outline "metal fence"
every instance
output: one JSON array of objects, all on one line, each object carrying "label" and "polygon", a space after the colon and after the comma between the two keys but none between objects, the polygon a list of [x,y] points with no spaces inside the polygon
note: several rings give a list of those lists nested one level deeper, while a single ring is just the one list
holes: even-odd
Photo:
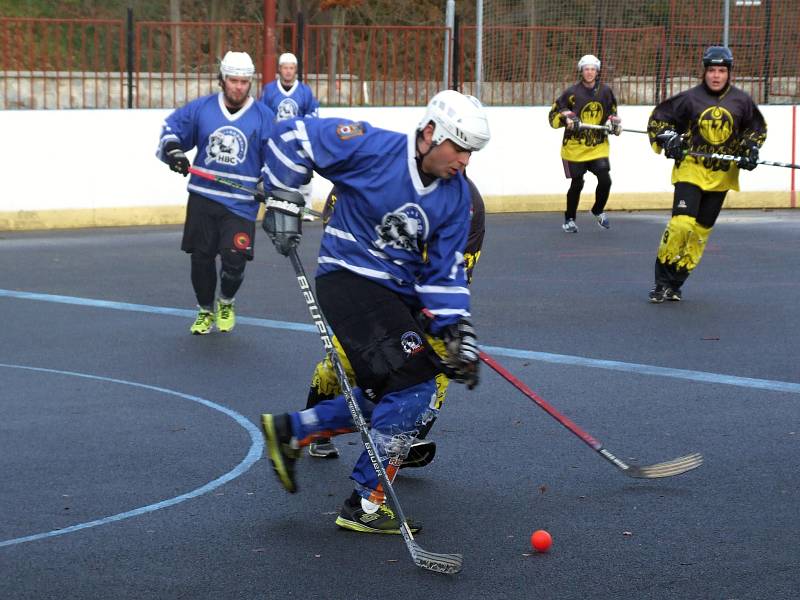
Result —
[{"label": "metal fence", "polygon": [[[262,23],[139,22],[115,20],[0,18],[0,109],[111,108],[170,108],[216,90],[218,60],[228,48],[251,52],[258,68],[254,94],[275,74],[261,72],[265,36]],[[702,48],[721,39],[721,26],[680,20],[682,13],[675,12],[668,24],[636,27],[492,26],[483,28],[483,80],[480,84],[481,99],[488,105],[547,105],[576,78],[575,59],[595,47],[603,62],[603,77],[614,89],[621,104],[652,104],[697,82]],[[476,93],[476,27],[457,27],[451,37],[446,27],[356,26],[310,25],[299,31],[294,24],[279,24],[275,33],[277,52],[299,49],[305,79],[324,106],[344,105],[421,106],[441,88],[455,86],[468,93]],[[795,1],[777,0],[772,9],[730,28],[736,60],[735,81],[760,103],[795,103],[800,101],[800,14]],[[444,56],[452,56],[454,82],[442,81]],[[446,52],[447,39],[454,39],[456,52]]]}]

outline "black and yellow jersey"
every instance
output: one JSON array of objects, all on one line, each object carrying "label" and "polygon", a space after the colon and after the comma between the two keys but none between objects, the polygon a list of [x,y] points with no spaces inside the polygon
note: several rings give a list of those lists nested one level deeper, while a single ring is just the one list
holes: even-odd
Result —
[{"label": "black and yellow jersey", "polygon": [[[604,125],[609,117],[617,115],[617,102],[613,92],[609,86],[598,82],[591,89],[579,82],[564,91],[554,103],[548,116],[551,127],[556,128],[565,126],[561,111],[573,111],[583,123],[594,125]],[[609,156],[609,145],[607,132],[601,130],[585,129],[573,130],[566,129],[562,141],[561,158],[574,162],[585,162]]]},{"label": "black and yellow jersey", "polygon": [[[746,146],[752,144],[763,145],[767,134],[767,125],[757,106],[749,95],[737,87],[730,85],[721,94],[714,94],[703,83],[669,98],[655,107],[648,122],[648,132],[651,145],[658,154],[662,150],[656,142],[656,136],[667,129],[688,137],[689,152],[713,153],[740,155]],[[676,161],[672,173],[672,183],[683,182],[696,185],[705,191],[716,191],[739,190],[738,178],[739,169],[735,162],[700,157],[686,156],[682,161]]]}]

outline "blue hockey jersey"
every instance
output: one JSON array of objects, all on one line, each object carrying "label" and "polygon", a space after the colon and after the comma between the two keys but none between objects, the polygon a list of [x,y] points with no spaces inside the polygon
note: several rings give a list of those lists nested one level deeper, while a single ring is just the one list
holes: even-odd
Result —
[{"label": "blue hockey jersey", "polygon": [[263,87],[260,101],[274,112],[277,120],[281,121],[295,117],[318,117],[319,103],[308,85],[296,80],[289,90],[285,90],[277,78]]},{"label": "blue hockey jersey", "polygon": [[433,332],[470,315],[470,295],[467,287],[463,254],[470,226],[471,192],[466,178],[460,173],[448,180],[438,179],[426,186],[421,181],[415,160],[416,136],[374,128],[369,123],[332,119],[292,119],[277,124],[271,137],[264,170],[264,183],[272,188],[295,189],[308,181],[312,169],[333,182],[337,191],[336,209],[324,230],[318,261],[318,276],[343,268],[368,278],[401,294],[412,307],[429,309],[434,314]]},{"label": "blue hockey jersey", "polygon": [[[197,146],[197,154],[194,160],[194,167],[199,170],[234,180],[250,187],[255,187],[265,158],[268,138],[274,125],[274,113],[250,97],[245,105],[234,114],[229,113],[221,92],[196,99],[172,112],[163,123],[157,155],[160,160],[167,162],[163,148],[167,142],[176,141],[185,152]],[[191,174],[188,190],[224,205],[234,213],[251,221],[256,221],[259,204],[251,195]]]}]

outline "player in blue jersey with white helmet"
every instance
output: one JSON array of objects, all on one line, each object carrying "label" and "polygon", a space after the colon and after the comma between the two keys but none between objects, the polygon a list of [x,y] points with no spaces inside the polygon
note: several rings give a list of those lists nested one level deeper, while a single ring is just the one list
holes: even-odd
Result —
[{"label": "player in blue jersey with white helmet", "polygon": [[[308,85],[300,81],[297,76],[298,66],[297,57],[292,53],[282,53],[278,60],[278,72],[275,79],[263,87],[260,100],[275,113],[277,121],[281,121],[295,117],[314,118],[318,116],[319,103]],[[311,204],[311,182],[301,185],[299,190],[303,195],[307,205]],[[304,214],[303,220],[312,221],[316,218],[309,214]]]},{"label": "player in blue jersey with white helmet", "polygon": [[[472,192],[463,173],[473,152],[482,149],[491,138],[485,111],[476,99],[448,89],[434,96],[416,130],[407,134],[378,129],[365,122],[353,122],[340,119],[295,119],[279,123],[271,138],[271,147],[264,169],[264,185],[302,205],[297,188],[308,180],[312,169],[333,182],[337,190],[336,208],[325,226],[318,261],[316,289],[320,305],[349,360],[357,385],[354,392],[391,479],[409,446],[405,445],[437,415],[435,376],[445,371],[472,389],[478,382],[478,348],[471,318],[464,252],[470,227]],[[296,492],[295,465],[302,448],[315,439],[352,431],[353,422],[344,398],[340,396],[299,412],[262,415],[262,425],[272,465],[280,481],[289,492]],[[366,451],[361,454],[351,474],[356,489],[343,505],[335,523],[342,528],[371,533],[399,533],[399,523],[390,507]],[[426,340],[426,327],[416,317],[424,307],[431,318],[427,330],[445,340],[447,354],[444,365]],[[281,234],[269,229],[274,220],[265,219],[265,228],[280,251]],[[390,448],[401,446],[401,455],[389,462]]]},{"label": "player in blue jersey with white helmet", "polygon": [[275,79],[263,87],[260,101],[270,108],[276,115],[276,119],[280,121],[295,117],[317,117],[319,105],[310,87],[297,79],[297,68],[298,64],[297,57],[291,53],[282,53],[278,60],[278,73]]},{"label": "player in blue jersey with white helmet", "polygon": [[[258,180],[265,156],[267,140],[274,125],[274,113],[249,95],[256,67],[246,52],[228,52],[221,62],[219,76],[220,92],[199,98],[174,111],[163,123],[157,157],[185,177],[189,172],[190,164],[185,152],[197,147],[194,168],[211,176],[222,176],[242,183],[254,185]],[[192,173],[188,186],[189,196],[181,249],[191,255],[191,279],[199,309],[198,315],[190,330],[193,334],[208,334],[216,326],[221,333],[231,331],[235,324],[234,298],[243,281],[246,262],[253,259],[255,225],[259,204],[251,196]],[[215,307],[215,297],[217,284],[216,255],[220,255],[220,295]]]}]

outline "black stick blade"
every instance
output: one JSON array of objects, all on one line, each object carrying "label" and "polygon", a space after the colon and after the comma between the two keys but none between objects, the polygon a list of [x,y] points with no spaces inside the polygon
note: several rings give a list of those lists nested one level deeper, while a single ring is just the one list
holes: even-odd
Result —
[{"label": "black stick blade", "polygon": [[627,469],[623,469],[628,476],[635,478],[644,478],[648,479],[669,477],[679,475],[699,467],[703,462],[703,456],[699,453],[694,453],[668,461],[647,466],[640,466],[628,465]]}]

